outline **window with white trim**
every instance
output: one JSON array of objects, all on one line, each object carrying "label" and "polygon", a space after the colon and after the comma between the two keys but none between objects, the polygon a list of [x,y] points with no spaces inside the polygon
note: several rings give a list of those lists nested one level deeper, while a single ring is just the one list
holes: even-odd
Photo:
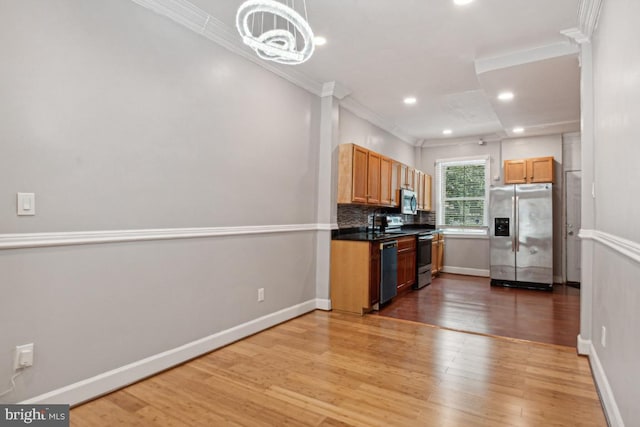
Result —
[{"label": "window with white trim", "polygon": [[436,219],[438,227],[453,232],[468,234],[486,234],[488,223],[489,179],[490,175],[488,155],[483,157],[436,160]]}]

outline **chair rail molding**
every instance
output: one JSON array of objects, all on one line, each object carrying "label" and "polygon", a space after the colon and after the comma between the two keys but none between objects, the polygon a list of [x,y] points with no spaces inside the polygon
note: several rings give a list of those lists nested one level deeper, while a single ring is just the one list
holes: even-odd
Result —
[{"label": "chair rail molding", "polygon": [[96,231],[28,233],[0,234],[0,250],[60,246],[125,242],[198,238],[208,238],[222,236],[234,236],[260,234],[320,231],[330,231],[338,228],[337,224],[294,224],[290,225],[269,225],[222,227],[185,228],[146,229]]},{"label": "chair rail molding", "polygon": [[627,257],[640,264],[640,243],[639,243],[613,235],[602,231],[595,230],[581,229],[579,235],[580,239],[591,240],[606,246]]}]

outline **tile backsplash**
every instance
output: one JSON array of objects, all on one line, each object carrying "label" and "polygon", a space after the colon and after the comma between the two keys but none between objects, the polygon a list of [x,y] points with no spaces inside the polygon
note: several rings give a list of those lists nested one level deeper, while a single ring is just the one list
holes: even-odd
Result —
[{"label": "tile backsplash", "polygon": [[[380,208],[371,206],[359,205],[339,204],[337,211],[337,221],[339,228],[366,227],[369,214],[385,212],[385,213],[399,215],[399,208]],[[420,212],[416,215],[402,215],[405,224],[412,224],[435,225],[435,211],[430,212]]]}]

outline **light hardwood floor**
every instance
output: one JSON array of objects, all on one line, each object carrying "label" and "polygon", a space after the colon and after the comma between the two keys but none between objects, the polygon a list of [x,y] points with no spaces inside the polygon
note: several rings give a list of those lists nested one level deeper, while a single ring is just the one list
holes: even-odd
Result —
[{"label": "light hardwood floor", "polygon": [[213,352],[175,368],[73,409],[71,415],[71,426],[412,426],[607,426],[586,358],[577,356],[575,350],[565,347],[462,333],[412,322],[376,316],[363,317],[316,311]]}]

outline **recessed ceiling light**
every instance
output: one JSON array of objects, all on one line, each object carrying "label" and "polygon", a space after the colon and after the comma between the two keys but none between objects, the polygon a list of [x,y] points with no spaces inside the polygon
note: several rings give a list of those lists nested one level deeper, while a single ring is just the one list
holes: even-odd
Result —
[{"label": "recessed ceiling light", "polygon": [[472,0],[454,0],[454,3],[457,5],[465,5],[469,4],[474,1]]},{"label": "recessed ceiling light", "polygon": [[522,133],[524,132],[524,128],[522,127],[515,127],[512,129],[513,133]]},{"label": "recessed ceiling light", "polygon": [[411,97],[405,97],[403,101],[404,103],[408,105],[412,105],[417,103],[417,99],[415,97],[409,96]]},{"label": "recessed ceiling light", "polygon": [[442,131],[443,135],[450,135],[452,134],[452,130],[450,129],[446,129]]},{"label": "recessed ceiling light", "polygon": [[514,97],[514,96],[513,92],[506,91],[504,92],[499,93],[498,98],[499,100],[506,101],[512,100]]},{"label": "recessed ceiling light", "polygon": [[326,38],[321,36],[316,36],[318,37],[314,37],[314,42],[316,46],[322,46],[326,44],[327,43],[327,39]]}]

